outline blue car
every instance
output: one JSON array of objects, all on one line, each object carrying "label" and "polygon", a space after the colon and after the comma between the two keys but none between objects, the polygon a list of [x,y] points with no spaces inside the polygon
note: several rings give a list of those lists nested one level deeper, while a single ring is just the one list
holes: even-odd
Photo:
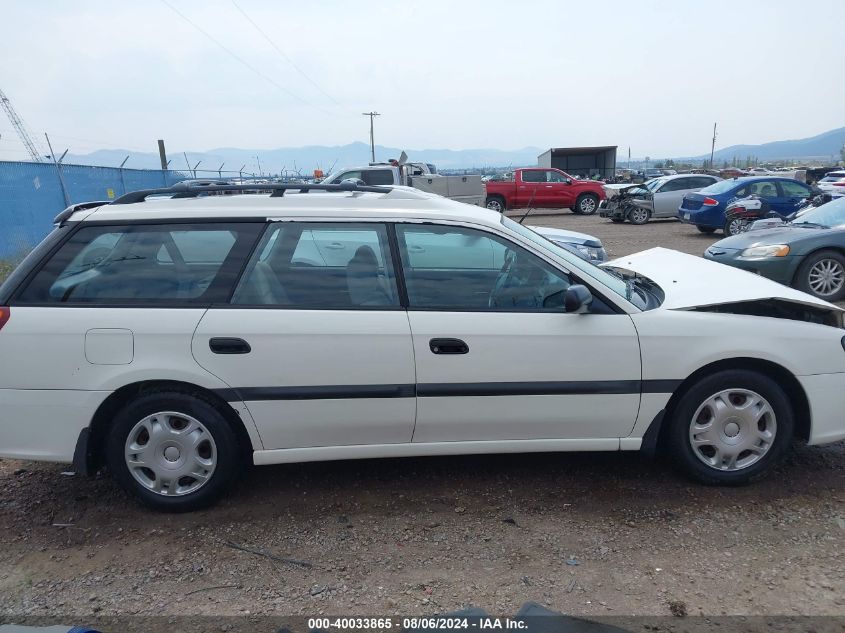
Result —
[{"label": "blue car", "polygon": [[784,216],[793,213],[803,201],[812,196],[811,188],[806,184],[790,178],[762,176],[760,177],[743,177],[720,181],[696,192],[687,194],[684,198],[678,211],[678,218],[685,223],[693,224],[703,233],[712,233],[719,229],[725,230],[725,209],[733,200],[751,195],[758,195],[771,205],[771,209]]}]

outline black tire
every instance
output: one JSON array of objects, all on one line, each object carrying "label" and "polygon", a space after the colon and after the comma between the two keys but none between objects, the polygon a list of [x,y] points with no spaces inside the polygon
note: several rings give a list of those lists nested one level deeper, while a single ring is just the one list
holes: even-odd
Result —
[{"label": "black tire", "polygon": [[[107,436],[105,446],[107,462],[113,477],[124,489],[146,505],[155,509],[170,512],[186,512],[208,507],[218,500],[236,480],[245,467],[245,452],[230,422],[218,409],[215,403],[201,395],[177,391],[153,391],[141,395],[126,405],[115,417]],[[141,484],[130,471],[125,455],[125,450],[129,436],[141,420],[160,412],[172,412],[192,417],[203,425],[213,440],[215,464],[210,477],[195,490],[182,495],[164,496]],[[181,479],[177,479],[175,485],[180,485]]]},{"label": "black tire", "polygon": [[747,223],[744,219],[738,218],[733,218],[726,220],[723,231],[726,236],[730,236],[737,235],[745,231]]},{"label": "black tire", "polygon": [[650,220],[650,213],[645,209],[638,207],[632,207],[628,209],[627,218],[629,222],[635,225],[644,225]]},{"label": "black tire", "polygon": [[[785,393],[774,380],[758,372],[747,370],[725,370],[704,377],[687,390],[674,408],[667,431],[666,449],[677,464],[688,476],[701,483],[709,485],[741,485],[767,473],[782,460],[791,444],[794,432],[794,412]],[[721,470],[704,462],[693,448],[690,433],[695,415],[710,397],[727,390],[745,390],[756,393],[767,401],[774,415],[774,433],[768,449],[756,461],[736,470]],[[741,438],[746,429],[739,429],[735,437]],[[750,453],[744,459],[754,455]]]},{"label": "black tire", "polygon": [[613,218],[610,218],[613,223],[623,223],[625,222],[625,218],[611,217]]},{"label": "black tire", "polygon": [[[800,290],[812,295],[830,302],[841,301],[845,296],[845,278],[841,275],[845,274],[845,258],[841,253],[831,250],[821,250],[806,257],[799,267],[793,285]],[[819,282],[811,283],[810,275],[821,266],[826,266],[833,270],[838,269],[838,274],[834,277],[841,280],[839,287],[829,294],[824,294],[819,287]]]},{"label": "black tire", "polygon": [[599,207],[599,198],[594,194],[586,193],[580,195],[576,200],[575,207],[572,209],[574,213],[581,215],[592,215],[596,213]]},{"label": "black tire", "polygon": [[707,234],[707,235],[715,233],[716,229],[716,228],[697,225],[696,226],[696,227],[700,233]]},{"label": "black tire", "polygon": [[500,213],[504,213],[506,209],[506,204],[504,199],[500,196],[495,195],[487,197],[485,204],[486,208],[496,211]]}]

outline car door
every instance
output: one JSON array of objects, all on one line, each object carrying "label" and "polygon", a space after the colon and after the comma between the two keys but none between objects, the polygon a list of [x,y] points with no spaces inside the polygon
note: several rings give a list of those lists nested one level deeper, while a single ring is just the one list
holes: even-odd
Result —
[{"label": "car door", "polygon": [[[436,442],[514,440],[618,438],[629,434],[638,411],[641,370],[637,336],[629,315],[614,313],[596,296],[593,314],[567,314],[553,308],[544,308],[542,298],[565,289],[576,279],[507,238],[467,226],[427,224],[397,224],[396,230],[408,300],[408,316],[411,326],[417,375],[417,418],[413,442]],[[417,257],[412,245],[441,242],[438,261]]]},{"label": "car door", "polygon": [[546,189],[546,170],[540,169],[524,169],[517,172],[520,180],[517,184],[517,207],[543,207],[548,196]]},{"label": "car door", "polygon": [[677,210],[681,204],[685,195],[690,189],[690,178],[675,178],[664,182],[654,193],[653,200],[654,211],[652,216],[658,218],[673,217],[677,215]]},{"label": "car door", "polygon": [[402,443],[411,441],[415,412],[415,372],[409,322],[400,304],[385,225],[379,223],[313,222],[282,222],[271,223],[256,249],[228,305],[211,306],[197,328],[192,347],[197,362],[231,386],[230,397],[245,403],[254,419],[265,449],[372,444]]},{"label": "car door", "polygon": [[546,188],[548,201],[547,206],[551,208],[574,208],[575,202],[573,191],[572,181],[564,174],[558,171],[552,170],[546,170],[547,184]]}]

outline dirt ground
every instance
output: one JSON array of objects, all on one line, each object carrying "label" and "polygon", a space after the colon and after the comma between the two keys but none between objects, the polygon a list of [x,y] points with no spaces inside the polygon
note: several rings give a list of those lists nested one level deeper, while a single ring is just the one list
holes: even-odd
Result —
[{"label": "dirt ground", "polygon": [[[431,614],[473,605],[496,614],[512,614],[528,600],[568,613],[589,616],[636,615],[845,615],[845,443],[823,447],[799,447],[769,479],[741,488],[706,488],[691,483],[666,464],[634,454],[562,454],[358,461],[255,468],[248,472],[232,494],[212,510],[184,515],[165,515],[140,508],[105,476],[91,479],[65,474],[66,466],[0,461],[0,617],[10,620],[28,615],[63,615],[76,618],[110,615],[204,615]],[[567,214],[538,216],[528,222],[574,229],[601,237],[612,257],[660,245],[699,255],[714,239],[675,222],[657,222],[640,227]]]}]

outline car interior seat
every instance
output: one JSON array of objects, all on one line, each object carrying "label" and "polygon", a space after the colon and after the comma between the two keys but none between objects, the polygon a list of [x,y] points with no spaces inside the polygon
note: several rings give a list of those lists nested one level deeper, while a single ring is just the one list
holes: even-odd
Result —
[{"label": "car interior seat", "polygon": [[363,245],[358,247],[354,255],[347,264],[346,274],[349,297],[352,304],[366,306],[389,305],[391,302],[382,280],[379,275],[379,264],[375,253],[369,245]]}]

